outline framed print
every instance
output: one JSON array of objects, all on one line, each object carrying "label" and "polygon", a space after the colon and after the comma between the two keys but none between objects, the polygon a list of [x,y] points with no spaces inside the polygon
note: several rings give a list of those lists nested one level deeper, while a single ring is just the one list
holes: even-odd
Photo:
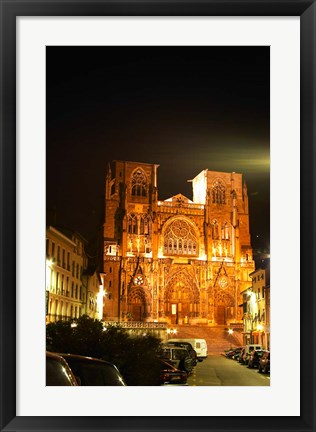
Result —
[{"label": "framed print", "polygon": [[[91,2],[85,1],[41,2],[1,0],[1,385],[1,431],[122,430],[280,430],[315,431],[315,300],[314,296],[315,92],[315,1],[242,2],[194,1]],[[231,175],[229,182],[233,186],[240,170],[228,166],[229,155],[216,143],[229,115],[233,126],[227,140],[238,142],[239,158],[255,171],[258,158],[253,156],[256,143],[242,133],[246,127],[261,139],[261,130],[268,144],[260,160],[266,167],[269,196],[267,235],[271,235],[271,335],[266,322],[267,311],[261,307],[256,312],[249,337],[244,326],[239,344],[248,346],[248,341],[273,350],[273,368],[268,385],[225,383],[212,366],[207,371],[204,385],[190,377],[187,386],[163,386],[128,385],[123,388],[84,386],[77,388],[45,386],[45,366],[43,360],[46,324],[67,314],[53,296],[42,293],[43,284],[47,286],[45,233],[54,182],[74,192],[66,199],[77,203],[65,216],[93,221],[97,207],[92,172],[107,186],[106,195],[110,206],[114,195],[130,196],[128,225],[121,227],[129,241],[111,244],[111,234],[104,234],[101,250],[113,264],[120,248],[124,249],[131,265],[120,271],[118,302],[112,314],[121,323],[142,322],[159,323],[160,316],[169,320],[167,340],[176,326],[212,326],[212,320],[227,330],[226,344],[232,344],[241,312],[249,312],[247,303],[239,304],[237,300],[237,280],[240,293],[252,298],[241,276],[249,261],[247,217],[234,224],[238,196],[255,198],[261,190],[249,189],[242,183],[228,195],[233,209],[227,217],[234,229],[221,225],[221,243],[217,245],[216,220],[208,220],[195,201],[200,199],[201,175],[209,188],[212,173],[223,171],[215,160],[220,153]],[[201,173],[192,173],[193,201],[171,187],[189,160],[187,150],[189,146],[202,164]],[[228,305],[223,294],[209,298],[210,291],[190,299],[191,291],[186,290],[193,270],[182,270],[196,258],[195,275],[204,285],[211,280],[216,294],[236,289],[235,297]],[[173,213],[163,231],[166,240],[153,241],[160,228],[149,223],[156,217],[147,204],[147,174],[151,179],[151,201]],[[220,179],[214,176],[208,197],[219,216],[227,197]],[[131,180],[117,190],[110,166],[100,174],[99,153],[115,159],[117,176],[130,174]],[[165,306],[154,286],[149,294],[145,289],[150,280],[167,281],[168,273],[180,291],[164,290]],[[161,274],[153,264],[149,272],[145,265],[160,250],[171,257]],[[233,238],[234,252],[240,240],[243,245],[240,269],[229,265],[229,241]],[[163,153],[168,170],[161,166],[161,181],[167,191],[163,201],[156,198],[158,160]],[[196,240],[208,222],[213,246],[204,250]],[[57,258],[63,262],[69,275],[82,272],[67,257],[67,251],[61,249]],[[104,286],[101,275],[102,296],[109,302],[114,301],[114,275]],[[132,295],[125,302],[125,292],[133,286],[133,293],[145,292],[151,303],[148,309]],[[80,286],[70,284],[68,296],[81,299]],[[80,152],[86,156],[86,166],[77,171],[74,166]],[[252,207],[254,225],[261,229],[261,211]],[[133,150],[142,147],[143,158],[133,167]],[[150,116],[135,103],[141,98],[156,116]],[[123,141],[129,155],[123,164],[118,149]],[[260,302],[268,292],[258,287],[254,297]],[[186,205],[191,217],[176,219]],[[209,274],[202,270],[208,252],[210,256]],[[90,96],[85,98],[83,80],[89,81]],[[80,243],[64,238],[73,249],[80,250]],[[246,98],[253,111],[245,110],[241,100]],[[211,144],[203,147],[200,142],[212,135]],[[70,317],[81,316],[76,303]],[[114,274],[110,263],[101,274]],[[56,288],[64,289],[69,281],[64,278]],[[117,222],[118,212],[105,215]],[[126,93],[133,94],[133,105],[126,100]],[[108,80],[113,84],[102,89],[98,86]],[[233,101],[225,98],[232,91],[237,98]],[[213,159],[213,171],[203,163]],[[178,256],[176,272],[170,263]],[[201,90],[198,96],[193,92],[198,82]],[[224,65],[220,73],[215,71],[218,63]],[[168,106],[161,102],[168,92]],[[255,90],[249,81],[259,83]],[[110,98],[112,106],[103,107]],[[58,133],[55,125],[62,120]],[[220,80],[223,72],[227,82]]]}]

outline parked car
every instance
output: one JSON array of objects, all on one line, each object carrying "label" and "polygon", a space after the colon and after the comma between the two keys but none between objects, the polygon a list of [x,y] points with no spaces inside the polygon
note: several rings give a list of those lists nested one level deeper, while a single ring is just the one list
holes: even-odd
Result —
[{"label": "parked car", "polygon": [[243,364],[243,357],[245,352],[245,348],[244,346],[240,352],[238,359],[238,362],[242,364]]},{"label": "parked car", "polygon": [[192,372],[194,365],[193,359],[191,357],[188,353],[187,349],[179,347],[167,346],[163,346],[160,354],[160,358],[161,358],[174,366],[178,369],[182,370],[188,373]]},{"label": "parked car", "polygon": [[261,373],[261,372],[266,373],[270,373],[270,351],[265,351],[260,359],[258,368],[258,372]]},{"label": "parked car", "polygon": [[64,359],[64,358],[54,353],[47,351],[46,354],[46,386],[77,386],[78,384],[76,380],[74,375],[69,366]]},{"label": "parked car", "polygon": [[71,354],[60,354],[66,361],[70,367],[79,385],[84,386],[126,386],[124,379],[115,365],[109,362],[102,360],[84,356]]},{"label": "parked car", "polygon": [[264,352],[263,350],[254,350],[250,353],[250,357],[248,363],[248,367],[251,368],[258,368],[260,359],[262,356]]},{"label": "parked car", "polygon": [[248,365],[249,359],[250,359],[250,355],[253,350],[262,350],[262,346],[258,344],[248,344],[250,345],[245,345],[245,349],[243,354],[241,363],[247,365]]},{"label": "parked car", "polygon": [[197,354],[197,358],[199,362],[202,362],[204,358],[205,360],[207,357],[208,353],[207,348],[207,344],[205,339],[185,338],[178,338],[174,339],[174,338],[169,340],[169,342],[173,342],[177,341],[184,342],[188,342],[190,343]]},{"label": "parked car", "polygon": [[161,360],[160,382],[160,385],[187,385],[187,380],[188,376],[187,372],[178,369],[174,366],[167,362],[163,360]]},{"label": "parked car", "polygon": [[226,352],[226,357],[230,359],[234,359],[236,355],[240,353],[242,349],[242,347],[239,347],[232,349]]},{"label": "parked car", "polygon": [[241,347],[241,349],[233,354],[232,358],[237,361],[239,361],[241,355],[243,351],[243,347]]},{"label": "parked car", "polygon": [[187,349],[187,350],[189,354],[193,360],[194,366],[196,365],[198,360],[196,351],[194,350],[192,346],[189,342],[182,341],[177,341],[169,342],[169,341],[165,343],[164,346],[176,346]]}]

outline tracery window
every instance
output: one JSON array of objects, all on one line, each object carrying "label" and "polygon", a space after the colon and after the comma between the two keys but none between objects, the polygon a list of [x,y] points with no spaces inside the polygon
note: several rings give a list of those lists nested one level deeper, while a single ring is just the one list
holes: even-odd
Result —
[{"label": "tracery window", "polygon": [[182,219],[178,219],[171,223],[167,228],[164,235],[164,255],[198,255],[198,241],[193,227],[186,221]]},{"label": "tracery window", "polygon": [[147,196],[147,179],[145,174],[143,170],[139,168],[132,174],[131,185],[131,190],[132,196]]},{"label": "tracery window", "polygon": [[137,234],[137,216],[133,213],[132,213],[128,215],[127,225],[128,233],[131,234]]},{"label": "tracery window", "polygon": [[230,230],[229,231],[229,226],[227,222],[224,222],[222,226],[222,239],[227,240],[230,238],[229,232]]},{"label": "tracery window", "polygon": [[142,235],[148,235],[150,232],[150,219],[148,215],[141,215],[140,218],[140,227],[139,234]]},{"label": "tracery window", "polygon": [[226,204],[226,189],[222,181],[218,180],[216,181],[215,181],[212,187],[212,203],[219,204]]},{"label": "tracery window", "polygon": [[151,226],[151,221],[150,216],[146,214],[144,216],[143,214],[138,216],[134,213],[130,213],[127,218],[127,232],[130,234],[144,235],[148,235],[150,234]]}]

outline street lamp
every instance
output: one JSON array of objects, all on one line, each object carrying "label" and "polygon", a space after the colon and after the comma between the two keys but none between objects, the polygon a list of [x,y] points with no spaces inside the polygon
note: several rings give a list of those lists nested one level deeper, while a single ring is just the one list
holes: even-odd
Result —
[{"label": "street lamp", "polygon": [[177,329],[173,328],[174,329],[167,328],[166,333],[167,331],[167,339],[168,341],[169,335],[176,335],[177,333]]},{"label": "street lamp", "polygon": [[230,336],[230,347],[232,350],[232,334],[234,333],[233,329],[229,329],[228,332]]}]

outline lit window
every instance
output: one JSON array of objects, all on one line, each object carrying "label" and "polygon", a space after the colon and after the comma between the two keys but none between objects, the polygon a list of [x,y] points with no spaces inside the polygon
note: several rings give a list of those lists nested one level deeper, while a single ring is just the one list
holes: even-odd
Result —
[{"label": "lit window", "polygon": [[132,213],[128,215],[128,219],[127,223],[128,227],[128,233],[131,234],[137,234],[137,218],[135,214]]},{"label": "lit window", "polygon": [[218,180],[214,182],[212,188],[212,203],[219,204],[226,204],[226,189],[222,181],[220,180]]},{"label": "lit window", "polygon": [[148,216],[149,215],[141,215],[140,218],[140,234],[143,235],[148,235],[149,233],[150,220]]},{"label": "lit window", "polygon": [[193,227],[186,220],[182,219],[177,219],[170,224],[165,231],[164,236],[164,255],[198,255],[198,241]]},{"label": "lit window", "polygon": [[147,196],[147,179],[145,174],[143,170],[139,168],[132,174],[131,185],[131,190],[132,196]]},{"label": "lit window", "polygon": [[229,238],[229,226],[227,222],[224,222],[222,226],[222,239],[224,240],[228,240]]},{"label": "lit window", "polygon": [[140,215],[138,219],[134,213],[132,213],[128,215],[127,220],[127,230],[129,234],[133,234],[146,235],[150,234],[150,223],[151,221],[149,216],[147,215]]}]

